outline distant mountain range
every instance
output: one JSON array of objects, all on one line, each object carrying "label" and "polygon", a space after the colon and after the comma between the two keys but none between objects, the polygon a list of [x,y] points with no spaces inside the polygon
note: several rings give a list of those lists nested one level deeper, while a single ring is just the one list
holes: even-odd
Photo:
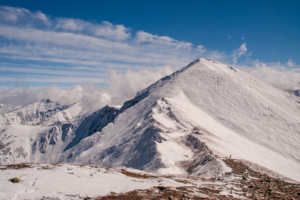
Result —
[{"label": "distant mountain range", "polygon": [[283,91],[244,72],[227,65],[207,59],[202,58],[196,60],[184,68],[168,76],[161,79],[147,88],[137,93],[135,98],[126,102],[121,107],[111,106],[106,106],[90,115],[83,114],[80,102],[67,106],[63,106],[48,99],[43,99],[13,111],[0,115],[0,164],[7,164],[23,162],[65,162],[83,164],[91,164],[109,167],[124,166],[160,174],[187,174],[214,177],[226,172],[228,168],[224,162],[223,158],[231,158],[243,160],[256,164],[276,173],[300,182],[300,99],[298,90],[293,94]]}]

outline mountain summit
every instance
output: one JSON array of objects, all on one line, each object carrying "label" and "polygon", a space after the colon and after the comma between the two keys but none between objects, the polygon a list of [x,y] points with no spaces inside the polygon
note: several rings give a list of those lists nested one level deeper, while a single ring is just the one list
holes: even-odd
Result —
[{"label": "mountain summit", "polygon": [[[223,64],[207,59],[202,58],[196,60],[184,68],[168,76],[161,79],[147,88],[137,93],[135,98],[127,102],[120,108],[107,106],[84,118],[75,118],[81,120],[52,124],[30,124],[14,123],[6,124],[2,122],[0,133],[2,153],[2,163],[21,162],[17,157],[22,157],[22,161],[47,162],[64,162],[101,165],[107,167],[125,166],[161,174],[189,174],[207,176],[217,176],[229,170],[223,161],[224,157],[243,160],[243,162],[264,168],[276,174],[300,181],[300,99],[295,95],[285,92],[246,73]],[[70,110],[73,106],[69,106],[64,111]],[[28,142],[22,143],[20,137]],[[18,153],[22,147],[22,154]],[[55,141],[51,140],[55,135]]]}]

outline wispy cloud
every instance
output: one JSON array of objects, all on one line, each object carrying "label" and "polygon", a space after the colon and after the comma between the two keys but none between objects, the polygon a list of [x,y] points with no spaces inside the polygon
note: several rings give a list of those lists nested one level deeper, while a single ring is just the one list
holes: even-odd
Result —
[{"label": "wispy cloud", "polygon": [[[207,48],[202,45],[196,46],[189,42],[177,40],[168,36],[161,36],[140,30],[136,31],[122,25],[118,25],[105,21],[99,23],[77,19],[48,16],[39,11],[33,12],[23,8],[0,6],[0,83],[9,82],[35,82],[37,86],[42,83],[66,83],[73,84],[72,88],[63,89],[55,85],[38,89],[18,87],[14,88],[0,88],[0,103],[5,105],[8,110],[31,102],[41,98],[50,98],[63,104],[67,104],[81,100],[90,102],[94,110],[106,104],[120,104],[124,101],[134,97],[137,91],[143,89],[159,79],[184,66],[195,59],[202,57],[208,58],[229,64],[233,64],[247,72],[282,89],[295,89],[299,84],[299,66],[290,59],[285,64],[275,63],[265,63],[248,59],[246,64],[242,65],[238,60],[243,56],[251,56],[245,43],[241,44],[239,48],[235,50],[230,54]],[[106,83],[110,86],[106,89],[95,86],[99,83]]]},{"label": "wispy cloud", "polygon": [[[142,31],[135,31],[122,25],[115,25],[106,21],[99,23],[90,22],[79,19],[64,18],[60,18],[48,16],[41,12],[32,12],[26,9],[0,6],[0,57],[7,63],[23,63],[23,67],[27,69],[30,74],[23,70],[22,72],[32,77],[30,80],[38,81],[38,76],[36,76],[30,66],[34,64],[59,66],[68,66],[70,71],[69,78],[77,73],[86,72],[81,74],[82,79],[88,78],[87,74],[89,70],[91,74],[95,69],[100,70],[108,76],[111,69],[124,71],[141,69],[154,70],[159,67],[164,66],[171,66],[174,70],[182,67],[198,57],[207,57],[221,61],[226,58],[222,52],[206,50],[203,46],[195,46],[188,42],[176,40],[167,36],[160,36]],[[0,82],[8,81],[7,76],[0,75]],[[74,67],[79,65],[89,68],[82,70]],[[49,71],[36,71],[36,73],[45,73],[46,76]],[[5,64],[0,62],[0,66],[7,67]],[[60,75],[65,75],[65,71],[56,70],[63,73]],[[78,81],[78,76],[73,82]],[[10,68],[15,68],[11,64]],[[15,71],[11,69],[10,72]],[[24,75],[19,74],[20,77]]]},{"label": "wispy cloud", "polygon": [[[47,16],[43,13],[39,11],[33,13],[26,9],[22,8],[18,8],[6,6],[0,6],[0,18],[2,22],[3,23],[7,23],[17,25],[21,25],[21,24],[25,25],[29,25],[29,24],[33,25],[35,24],[36,25],[42,22],[43,24],[48,26],[51,25],[49,20]],[[22,23],[26,22],[25,23],[25,24]]]},{"label": "wispy cloud", "polygon": [[[11,22],[15,22],[20,18],[26,15],[30,14],[30,13],[27,9],[21,8],[16,8],[5,6],[1,6],[0,9],[0,19],[6,21]],[[32,16],[34,16],[33,14]]]},{"label": "wispy cloud", "polygon": [[289,59],[287,63],[286,63],[288,67],[291,67],[289,68],[294,67],[297,65],[291,60],[293,59]]},{"label": "wispy cloud", "polygon": [[281,62],[273,63],[266,63],[256,60],[250,62],[248,66],[234,66],[238,68],[239,68],[264,81],[270,83],[275,86],[283,90],[291,90],[300,89],[300,70],[299,66],[295,65],[290,59],[287,63],[279,63]]},{"label": "wispy cloud", "polygon": [[248,49],[247,50],[246,43],[243,43],[240,47],[240,48],[233,51],[232,55],[233,59],[232,60],[234,64],[236,64],[238,59],[239,58],[244,55],[245,55]]},{"label": "wispy cloud", "polygon": [[[60,88],[55,84],[49,87],[40,88],[36,89],[27,87],[26,86],[9,88],[0,88],[0,104],[4,105],[0,111],[0,113],[15,109],[20,106],[24,106],[37,100],[44,98],[49,98],[64,105],[69,105],[81,101],[84,112],[92,112],[108,104],[113,105],[120,105],[126,100],[128,100],[134,97],[137,91],[144,89],[159,79],[173,72],[171,67],[158,67],[156,72],[145,70],[135,71],[129,70],[124,73],[118,73],[116,70],[112,71],[107,81],[111,85],[107,88],[98,87],[93,83],[97,83],[96,78],[87,79],[92,81],[87,84],[76,84],[69,88]],[[48,81],[59,82],[59,79],[67,79],[66,82],[71,80],[65,77],[59,77],[47,76],[42,78]],[[14,77],[9,77],[6,79],[11,79]]]}]

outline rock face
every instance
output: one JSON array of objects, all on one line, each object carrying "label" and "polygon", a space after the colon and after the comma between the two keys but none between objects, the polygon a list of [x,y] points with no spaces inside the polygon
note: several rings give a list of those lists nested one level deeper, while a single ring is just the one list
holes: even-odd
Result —
[{"label": "rock face", "polygon": [[[139,92],[134,99],[126,102],[120,109],[108,106],[101,109],[89,116],[81,117],[75,105],[64,108],[59,106],[51,111],[49,115],[39,114],[35,117],[28,117],[18,118],[18,123],[13,123],[5,118],[5,123],[0,130],[2,157],[11,162],[18,162],[17,155],[28,161],[41,162],[66,162],[88,164],[94,164],[109,167],[124,166],[164,174],[188,174],[207,176],[217,176],[229,170],[221,159],[230,157],[247,160],[260,165],[295,180],[300,180],[300,151],[299,147],[300,137],[300,107],[299,98],[289,93],[282,91],[243,72],[226,65],[210,60],[201,58],[196,60],[184,68],[158,81],[149,87]],[[16,113],[8,116],[18,116]]]}]

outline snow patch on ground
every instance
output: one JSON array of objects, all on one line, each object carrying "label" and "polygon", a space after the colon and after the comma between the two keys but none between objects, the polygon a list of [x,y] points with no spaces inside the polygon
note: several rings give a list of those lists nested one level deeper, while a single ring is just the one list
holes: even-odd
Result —
[{"label": "snow patch on ground", "polygon": [[[0,199],[31,199],[44,197],[54,198],[58,198],[62,200],[67,199],[81,199],[84,197],[94,197],[107,195],[111,192],[122,193],[137,189],[148,189],[154,186],[163,185],[176,187],[186,185],[164,177],[143,179],[127,176],[115,169],[109,169],[99,167],[64,164],[55,165],[47,164],[41,164],[37,165],[32,165],[33,168],[29,168],[0,170],[0,184],[1,188],[0,193]],[[19,177],[22,181],[18,183],[12,183],[7,180],[14,177]],[[138,170],[129,170],[136,173],[145,173]]]}]

